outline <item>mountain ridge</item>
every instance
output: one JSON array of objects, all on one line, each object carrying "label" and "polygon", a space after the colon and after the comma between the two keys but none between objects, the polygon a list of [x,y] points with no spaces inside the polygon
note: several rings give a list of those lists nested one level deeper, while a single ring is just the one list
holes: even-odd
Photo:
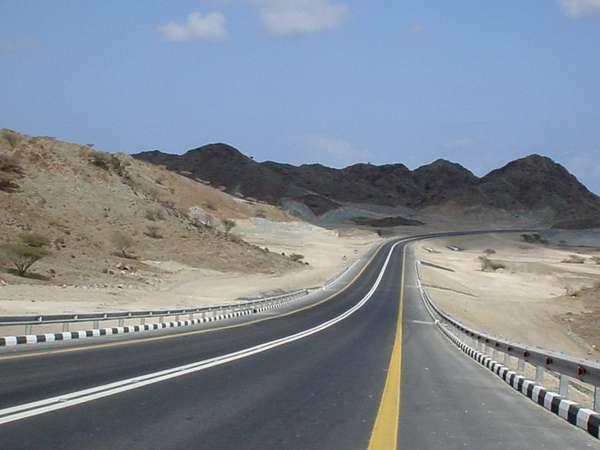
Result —
[{"label": "mountain ridge", "polygon": [[257,162],[230,145],[218,143],[195,148],[181,155],[175,155],[154,151],[135,154],[134,158],[161,165],[171,170],[218,185],[229,192],[280,205],[291,202],[305,205],[316,218],[345,205],[358,204],[408,208],[416,213],[420,211],[442,211],[446,215],[460,215],[470,211],[494,211],[513,214],[525,213],[535,215],[540,223],[551,225],[563,222],[571,224],[597,222],[593,219],[600,216],[600,197],[590,191],[568,170],[548,157],[534,154],[513,161],[480,177],[461,165],[444,159],[439,159],[412,170],[401,163],[378,165],[359,163],[338,169],[318,164],[305,164],[298,166],[271,161]]}]

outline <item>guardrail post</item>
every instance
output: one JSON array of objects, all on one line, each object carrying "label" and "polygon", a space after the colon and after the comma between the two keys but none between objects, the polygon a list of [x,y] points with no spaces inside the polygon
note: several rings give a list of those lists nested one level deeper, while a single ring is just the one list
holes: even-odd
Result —
[{"label": "guardrail post", "polygon": [[68,332],[69,330],[69,324],[70,323],[67,322],[63,323],[62,330],[64,332]]},{"label": "guardrail post", "polygon": [[536,384],[540,385],[544,385],[545,371],[545,367],[543,366],[536,366],[536,371],[535,380]]},{"label": "guardrail post", "polygon": [[98,329],[99,327],[99,320],[94,320],[93,323],[93,327],[94,329]]},{"label": "guardrail post", "polygon": [[178,313],[175,317],[175,321],[178,322],[179,322],[180,317]]},{"label": "guardrail post", "polygon": [[193,313],[189,313],[188,318],[190,321],[193,320],[194,315]]},{"label": "guardrail post", "polygon": [[559,393],[561,396],[566,398],[568,395],[569,381],[569,377],[563,374],[560,374],[559,379]]},{"label": "guardrail post", "polygon": [[595,386],[594,391],[594,407],[593,407],[596,412],[600,412],[600,390],[598,386]]},{"label": "guardrail post", "polygon": [[160,324],[164,323],[164,316],[160,316],[159,319],[159,323],[162,323]]},{"label": "guardrail post", "polygon": [[118,327],[123,327],[124,325],[124,319],[118,319]]},{"label": "guardrail post", "polygon": [[503,362],[505,366],[508,366],[510,362],[510,355],[508,351],[508,349],[504,354],[504,360]]},{"label": "guardrail post", "polygon": [[140,319],[140,325],[145,325],[146,321],[146,319],[147,318],[143,317],[141,318]]},{"label": "guardrail post", "polygon": [[32,333],[32,326],[31,324],[27,324],[26,326],[25,324],[25,335],[31,335]]},{"label": "guardrail post", "polygon": [[523,374],[525,369],[525,361],[523,358],[519,357],[518,360],[517,368],[517,372]]}]

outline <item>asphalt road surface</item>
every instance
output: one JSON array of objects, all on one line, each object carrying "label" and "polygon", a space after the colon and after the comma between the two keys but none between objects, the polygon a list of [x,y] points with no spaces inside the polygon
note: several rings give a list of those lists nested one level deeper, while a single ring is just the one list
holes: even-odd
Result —
[{"label": "asphalt road surface", "polygon": [[287,449],[424,449],[571,449],[600,448],[598,441],[522,397],[501,381],[460,352],[433,327],[416,289],[414,260],[403,244],[387,243],[346,290],[312,307],[279,317],[265,313],[266,320],[228,328],[153,336],[127,341],[113,341],[99,346],[51,347],[36,346],[35,351],[0,355],[0,450],[35,449]]}]

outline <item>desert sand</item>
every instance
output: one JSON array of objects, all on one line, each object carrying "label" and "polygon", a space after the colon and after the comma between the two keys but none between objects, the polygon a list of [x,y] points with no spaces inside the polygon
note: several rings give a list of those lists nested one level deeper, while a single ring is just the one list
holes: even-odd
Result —
[{"label": "desert sand", "polygon": [[[422,282],[435,302],[448,313],[470,326],[497,336],[503,336],[519,342],[537,346],[550,350],[568,353],[582,357],[600,357],[600,329],[597,325],[600,311],[600,297],[598,287],[600,279],[600,266],[591,258],[600,255],[600,249],[589,246],[571,246],[567,237],[554,233],[549,243],[526,243],[519,234],[499,234],[474,237],[428,240],[415,245],[416,256],[422,261],[440,266],[421,265]],[[503,266],[495,271],[483,271],[480,259],[486,249],[495,250],[488,259]],[[565,263],[573,254],[585,260],[582,264]],[[458,251],[452,251],[449,247],[457,247]]]},{"label": "desert sand", "polygon": [[145,260],[140,262],[146,267],[145,277],[154,272],[153,285],[141,286],[137,283],[128,284],[127,278],[136,278],[136,271],[113,268],[123,281],[119,285],[106,288],[95,285],[57,286],[23,284],[0,286],[0,314],[38,314],[155,309],[201,306],[231,302],[237,299],[266,295],[291,290],[321,286],[341,272],[381,240],[376,234],[358,230],[334,231],[298,222],[276,222],[264,219],[239,220],[234,233],[252,244],[268,248],[272,252],[290,254],[295,253],[302,254],[308,265],[298,264],[296,269],[280,273],[248,273],[210,270],[190,266],[170,260],[162,261]]}]

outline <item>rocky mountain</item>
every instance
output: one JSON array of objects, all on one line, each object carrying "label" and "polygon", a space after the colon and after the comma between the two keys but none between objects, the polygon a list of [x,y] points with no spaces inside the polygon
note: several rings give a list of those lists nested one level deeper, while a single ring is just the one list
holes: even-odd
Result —
[{"label": "rocky mountain", "polygon": [[205,180],[229,192],[280,205],[293,204],[304,205],[317,217],[348,205],[375,205],[381,207],[401,208],[417,215],[421,212],[439,212],[448,215],[480,214],[484,211],[518,217],[521,213],[536,218],[537,223],[547,225],[568,223],[570,227],[595,222],[600,215],[600,198],[592,193],[561,165],[546,157],[533,155],[512,162],[480,178],[461,165],[441,159],[413,170],[401,164],[376,165],[358,164],[341,169],[335,169],[316,164],[296,166],[268,161],[258,163],[227,144],[212,144],[191,150],[182,155],[171,155],[157,151],[138,153],[135,158],[156,164],[190,177]]}]

